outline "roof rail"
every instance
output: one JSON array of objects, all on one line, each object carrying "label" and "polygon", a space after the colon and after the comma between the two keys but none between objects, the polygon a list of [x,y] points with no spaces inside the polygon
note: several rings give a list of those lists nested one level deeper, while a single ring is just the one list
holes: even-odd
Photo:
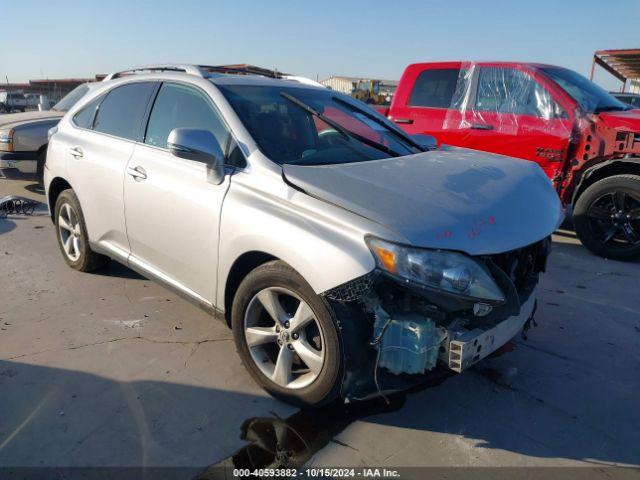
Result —
[{"label": "roof rail", "polygon": [[160,72],[182,72],[201,77],[205,77],[205,73],[201,70],[199,66],[187,64],[161,64],[157,65],[152,65],[139,67],[122,71],[115,72],[108,75],[102,81],[106,81],[137,73]]},{"label": "roof rail", "polygon": [[313,80],[303,77],[287,74],[273,70],[245,64],[212,66],[208,65],[176,64],[160,64],[144,66],[112,73],[106,76],[102,81],[106,81],[130,75],[153,72],[181,72],[203,78],[205,78],[213,74],[230,75],[253,75],[277,79],[283,79],[305,84],[323,87],[325,86]]}]

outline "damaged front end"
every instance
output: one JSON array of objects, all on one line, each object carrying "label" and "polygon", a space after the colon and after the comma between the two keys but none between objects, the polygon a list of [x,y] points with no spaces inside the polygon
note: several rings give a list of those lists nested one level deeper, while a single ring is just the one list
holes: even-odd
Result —
[{"label": "damaged front end", "polygon": [[550,239],[546,238],[529,246],[502,254],[468,257],[452,252],[431,251],[426,258],[413,255],[418,249],[408,249],[396,258],[397,264],[391,265],[393,254],[385,250],[395,248],[384,242],[368,241],[379,266],[373,272],[324,293],[334,309],[343,333],[345,364],[342,394],[346,400],[358,400],[419,385],[429,379],[462,371],[499,349],[519,332],[525,332],[532,322],[536,304],[535,292],[540,272],[545,271],[547,258],[550,251]]}]

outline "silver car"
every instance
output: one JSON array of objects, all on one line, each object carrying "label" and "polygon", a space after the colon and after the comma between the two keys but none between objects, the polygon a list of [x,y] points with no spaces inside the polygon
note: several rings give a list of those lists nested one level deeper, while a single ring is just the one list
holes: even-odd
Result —
[{"label": "silver car", "polygon": [[355,400],[406,388],[445,372],[460,372],[494,351],[530,325],[535,306],[536,286],[549,252],[549,237],[564,216],[551,182],[536,164],[475,151],[449,148],[434,149],[432,139],[408,136],[361,102],[330,90],[294,81],[221,72],[212,67],[164,66],[114,74],[67,112],[50,140],[45,175],[47,196],[62,255],[72,269],[92,272],[114,259],[170,288],[223,319],[232,329],[239,354],[252,377],[271,394],[300,405],[319,405],[338,397]]}]

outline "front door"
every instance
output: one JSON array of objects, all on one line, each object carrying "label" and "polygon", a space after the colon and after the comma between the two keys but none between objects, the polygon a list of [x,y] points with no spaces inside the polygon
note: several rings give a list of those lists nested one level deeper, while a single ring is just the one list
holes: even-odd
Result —
[{"label": "front door", "polygon": [[213,303],[216,286],[219,221],[224,197],[229,187],[229,175],[218,186],[207,181],[207,164],[173,156],[167,149],[167,139],[172,129],[182,127],[211,130],[224,150],[230,137],[229,131],[209,96],[204,92],[190,85],[166,82],[161,86],[151,111],[143,143],[137,144],[127,167],[124,184],[124,198],[127,233],[131,249],[130,263],[159,277],[166,282],[194,297]]}]

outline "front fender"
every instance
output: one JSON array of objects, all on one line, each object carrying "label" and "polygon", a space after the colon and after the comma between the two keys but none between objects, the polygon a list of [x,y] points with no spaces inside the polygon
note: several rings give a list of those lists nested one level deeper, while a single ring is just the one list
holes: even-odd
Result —
[{"label": "front fender", "polygon": [[[286,199],[279,195],[270,195],[234,180],[224,202],[221,220],[217,297],[216,305],[220,308],[224,302],[226,281],[234,262],[245,253],[254,251],[267,253],[287,263],[305,278],[315,292],[320,293],[359,277],[374,269],[375,262],[364,240],[365,231],[339,217],[347,213],[338,208],[312,198],[281,183],[282,188],[288,190]],[[322,209],[335,209],[336,216],[324,215],[308,206],[314,202]]]}]

